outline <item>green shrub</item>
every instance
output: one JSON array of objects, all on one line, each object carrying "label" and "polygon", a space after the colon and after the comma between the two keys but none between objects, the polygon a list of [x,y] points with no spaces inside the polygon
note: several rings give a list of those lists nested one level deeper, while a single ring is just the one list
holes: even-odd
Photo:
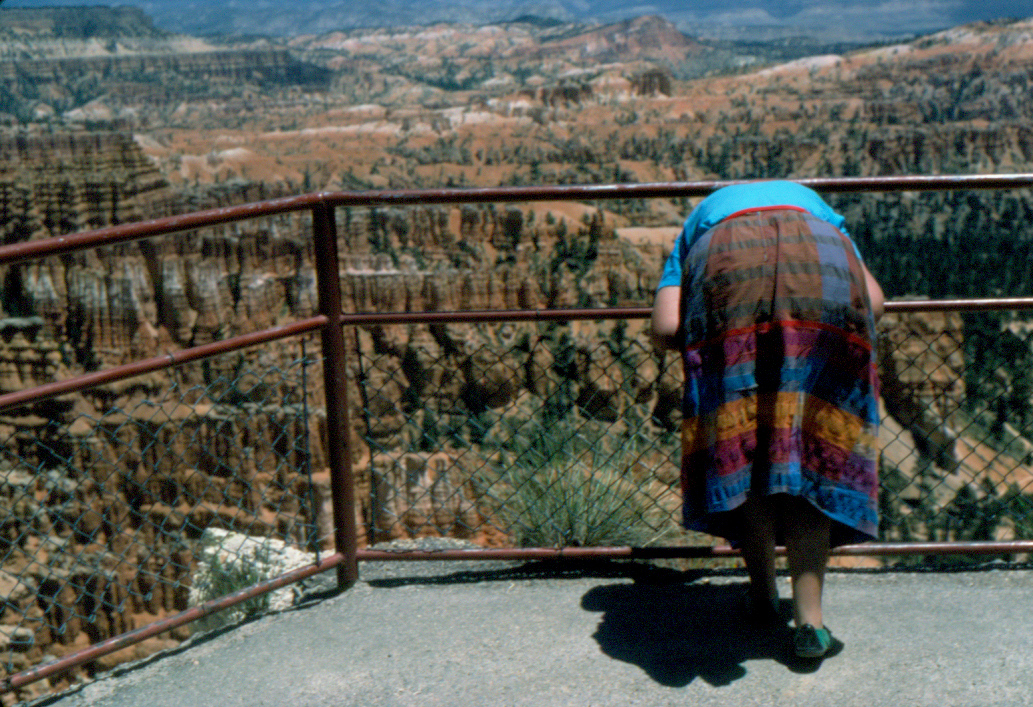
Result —
[{"label": "green shrub", "polygon": [[542,466],[517,463],[490,478],[482,478],[485,494],[495,506],[494,512],[520,547],[643,546],[656,542],[675,530],[669,516],[629,479],[624,475],[620,457],[612,457],[599,465],[593,464],[590,455],[571,460],[555,454]]}]

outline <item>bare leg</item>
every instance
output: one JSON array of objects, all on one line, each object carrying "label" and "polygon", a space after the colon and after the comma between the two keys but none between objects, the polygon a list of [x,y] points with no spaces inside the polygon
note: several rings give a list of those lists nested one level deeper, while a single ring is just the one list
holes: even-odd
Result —
[{"label": "bare leg", "polygon": [[831,520],[805,500],[794,497],[786,497],[781,508],[789,568],[792,582],[795,621],[798,626],[809,624],[817,628],[823,627],[822,600],[823,582],[829,554]]},{"label": "bare leg", "polygon": [[750,579],[750,596],[754,607],[763,611],[768,607],[777,608],[777,589],[775,567],[775,509],[770,497],[751,497],[746,500],[741,507],[745,533],[742,542],[742,553]]}]

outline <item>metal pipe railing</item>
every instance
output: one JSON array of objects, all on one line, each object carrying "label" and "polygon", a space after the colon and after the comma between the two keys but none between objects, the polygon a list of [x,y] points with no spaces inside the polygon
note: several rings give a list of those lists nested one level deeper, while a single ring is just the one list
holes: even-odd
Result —
[{"label": "metal pipe railing", "polygon": [[[365,561],[497,560],[510,561],[532,561],[566,559],[662,559],[670,558],[693,559],[715,559],[741,556],[740,550],[726,545],[711,546],[589,547],[546,548],[501,548],[481,550],[395,551],[364,549],[358,551],[359,559]],[[898,543],[876,542],[840,546],[831,550],[830,554],[837,556],[863,557],[902,556],[917,554],[947,555],[1012,554],[1033,552],[1033,540],[1016,540],[1012,541],[982,541],[904,542]],[[776,554],[785,556],[785,547],[776,547]]]},{"label": "metal pipe railing", "polygon": [[[549,201],[700,197],[737,180],[643,184],[325,192],[209,210],[40,240],[0,246],[0,266],[254,218],[310,210],[312,217],[320,314],[288,325],[229,339],[0,396],[0,410],[248,347],[319,330],[322,338],[331,473],[335,552],[321,561],[70,654],[57,661],[9,676],[0,685],[0,693],[12,690],[304,578],[336,567],[342,589],[357,580],[359,560],[619,558],[640,559],[663,557],[723,557],[737,553],[730,547],[658,548],[536,548],[497,550],[399,553],[357,549],[348,418],[346,350],[342,327],[400,323],[547,321],[648,318],[649,307],[559,310],[342,314],[334,207]],[[832,193],[1033,188],[1033,174],[819,178],[795,180],[819,191]],[[838,548],[837,554],[857,555],[1018,553],[1033,551],[1033,541],[958,543],[876,543]],[[886,312],[957,311],[1033,308],[1033,298],[887,302]]]},{"label": "metal pipe railing", "polygon": [[[719,188],[748,180],[718,181],[552,186],[384,190],[321,192],[241,205],[225,207],[98,229],[80,233],[0,246],[0,264],[7,264],[82,250],[260,217],[314,209],[319,205],[334,207],[517,202],[701,197]],[[1033,173],[1006,175],[933,175],[815,178],[793,180],[824,193],[1009,189],[1033,187]]]},{"label": "metal pipe railing", "polygon": [[338,583],[342,589],[352,585],[359,578],[356,555],[357,533],[354,508],[355,500],[348,405],[346,348],[342,323],[342,310],[336,230],[333,209],[323,203],[313,208],[313,225],[319,308],[321,313],[327,320],[321,331],[321,338],[324,361],[324,391],[327,426],[327,452],[329,460],[335,549],[347,558],[338,568]]},{"label": "metal pipe railing", "polygon": [[0,395],[0,411],[16,406],[35,402],[68,393],[75,392],[156,371],[225,354],[234,351],[315,331],[326,325],[328,318],[322,315],[304,319],[293,323],[217,341],[207,344],[177,351],[170,351],[162,355],[110,368],[40,385],[30,389]]},{"label": "metal pipe railing", "polygon": [[[593,200],[702,197],[721,187],[756,180],[714,180],[676,182],[591,185],[421,189],[342,192],[328,192],[320,195],[336,206],[397,205],[520,202],[564,200]],[[1007,175],[914,175],[858,177],[817,177],[792,180],[821,192],[832,193],[1009,189],[1033,187],[1033,173]]]},{"label": "metal pipe railing", "polygon": [[[41,385],[34,388],[0,395],[0,411],[49,398],[220,355],[245,348],[320,330],[328,325],[329,317],[321,314],[292,323],[165,354],[144,360]],[[485,323],[544,321],[579,321],[609,319],[645,319],[650,317],[651,309],[647,307],[625,307],[621,308],[576,308],[521,310],[491,310],[423,312],[355,313],[340,315],[338,323],[343,326],[362,326],[404,324]],[[992,299],[918,300],[890,301],[885,303],[886,313],[1016,310],[1033,309],[1033,298],[998,298]]]},{"label": "metal pipe railing", "polygon": [[[426,312],[356,313],[342,315],[342,324],[360,326],[400,324],[432,324],[445,323],[579,321],[609,319],[648,319],[652,311],[650,307],[624,307],[620,308],[580,308],[517,310],[488,310],[441,312]],[[1016,298],[886,301],[885,308],[886,313],[1013,310],[1033,309],[1033,297],[1027,298]]]},{"label": "metal pipe railing", "polygon": [[[147,359],[38,386],[34,388],[0,395],[0,411],[6,409],[156,371],[254,346],[319,330],[328,325],[329,317],[321,314],[288,324],[165,354]],[[365,326],[398,324],[487,323],[543,321],[580,321],[606,319],[645,319],[651,316],[650,307],[626,307],[622,308],[565,308],[561,309],[364,313],[341,314],[339,324],[343,326]],[[989,299],[916,300],[887,301],[884,310],[889,313],[1016,310],[1033,309],[1033,298],[995,298]]]},{"label": "metal pipe railing", "polygon": [[323,557],[319,562],[287,572],[279,576],[256,584],[231,594],[204,603],[90,646],[43,665],[28,669],[4,678],[0,684],[0,694],[12,691],[30,683],[58,674],[64,671],[197,620],[214,613],[340,566],[348,560],[340,552]]}]

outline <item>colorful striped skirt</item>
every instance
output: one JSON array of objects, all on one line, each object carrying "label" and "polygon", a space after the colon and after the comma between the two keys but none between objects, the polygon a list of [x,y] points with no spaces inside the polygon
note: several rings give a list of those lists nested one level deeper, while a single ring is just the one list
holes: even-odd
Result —
[{"label": "colorful striped skirt", "polygon": [[873,539],[877,534],[878,380],[873,348],[875,332],[862,264],[851,241],[836,228],[805,213],[788,209],[740,213],[714,227],[693,244],[683,265],[682,304],[686,342],[683,353],[686,383],[683,401],[682,470],[685,526],[738,542],[741,528],[734,510],[750,496],[789,494],[807,499],[833,520],[832,546]]}]

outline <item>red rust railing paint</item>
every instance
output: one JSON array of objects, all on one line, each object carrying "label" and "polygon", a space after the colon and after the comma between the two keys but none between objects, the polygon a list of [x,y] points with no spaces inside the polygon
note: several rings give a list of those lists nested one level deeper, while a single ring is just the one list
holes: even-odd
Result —
[{"label": "red rust railing paint", "polygon": [[[315,564],[280,576],[70,654],[53,662],[18,673],[0,681],[0,693],[8,692],[307,577],[337,567],[339,588],[347,588],[358,578],[357,561],[409,560],[564,559],[640,559],[664,557],[726,557],[737,553],[729,547],[621,548],[547,548],[399,553],[357,549],[348,424],[345,347],[342,327],[400,323],[535,321],[648,318],[649,308],[457,312],[342,313],[334,207],[364,206],[700,197],[734,181],[602,185],[324,192],[210,210],[0,246],[0,266],[259,217],[310,210],[315,244],[320,315],[286,325],[160,356],[0,396],[0,410],[284,338],[320,331],[323,347],[327,418],[330,446],[335,552]],[[825,193],[1033,188],[1033,174],[1005,175],[918,176],[802,179],[796,181]],[[1033,541],[952,543],[875,543],[837,548],[837,555],[970,554],[1024,553],[1033,551]],[[1033,298],[888,302],[886,312],[957,311],[1033,308]]]},{"label": "red rust railing paint", "polygon": [[[38,386],[34,388],[0,395],[0,410],[101,385],[150,372],[204,359],[265,343],[315,331],[327,326],[330,319],[325,315],[319,315],[288,324],[219,341],[196,347],[169,352],[163,355]],[[648,319],[652,310],[647,307],[626,307],[622,308],[585,308],[518,310],[480,310],[474,311],[363,313],[341,314],[338,325],[362,326],[424,323],[490,323],[528,321],[576,321],[607,319]],[[886,313],[1012,310],[1033,309],[1033,298],[998,298],[992,299],[919,300],[890,301],[885,304]]]},{"label": "red rust railing paint", "polygon": [[214,209],[103,228],[72,234],[0,246],[0,264],[6,264],[117,244],[264,216],[276,215],[310,209],[324,202],[321,194],[307,195]]},{"label": "red rust railing paint", "polygon": [[[0,265],[131,241],[248,219],[314,209],[320,206],[357,206],[523,202],[571,200],[600,200],[642,198],[675,198],[703,196],[721,187],[744,180],[592,185],[388,190],[374,190],[343,192],[322,192],[207,210],[38,240],[0,246]],[[1023,173],[1008,175],[965,175],[810,178],[795,180],[822,193],[843,193],[906,191],[1012,189],[1033,187],[1033,174]]]},{"label": "red rust railing paint", "polygon": [[333,209],[324,204],[313,209],[313,222],[319,310],[328,319],[321,332],[324,361],[324,391],[327,425],[327,449],[330,477],[335,549],[347,558],[338,566],[338,583],[341,588],[350,586],[359,578],[356,555],[357,533],[354,508],[355,502],[348,411],[346,349],[342,324],[342,302],[340,286],[336,230]]},{"label": "red rust railing paint", "polygon": [[[0,395],[0,410],[128,378],[146,373],[208,358],[273,341],[316,331],[331,326],[329,316],[321,314],[303,320],[186,349],[171,351],[159,356],[38,386],[34,388]],[[577,308],[522,310],[490,310],[425,312],[354,313],[337,316],[338,326],[360,326],[401,324],[486,323],[544,321],[572,321],[628,319],[645,319],[650,317],[651,309],[647,307],[627,307],[623,308]],[[1012,310],[1033,309],[1033,298],[998,298],[992,299],[919,300],[890,301],[885,304],[886,313]]]},{"label": "red rust railing paint", "polygon": [[[545,321],[576,321],[608,319],[645,319],[651,316],[651,307],[625,307],[621,308],[572,308],[558,309],[427,312],[357,313],[343,315],[342,322],[346,325],[363,326],[397,324],[470,323],[484,322]],[[1011,310],[1033,309],[1033,298],[997,298],[989,299],[921,300],[889,301],[885,303],[886,313]]]},{"label": "red rust railing paint", "polygon": [[[640,559],[682,558],[696,559],[738,557],[741,551],[726,545],[712,546],[597,547],[541,548],[502,548],[479,550],[397,551],[362,549],[357,552],[359,561],[424,561],[443,560],[454,561],[489,560],[522,561],[568,559]],[[875,542],[837,547],[831,550],[832,555],[857,557],[866,556],[947,555],[1021,554],[1033,552],[1033,540],[1009,541],[908,542],[902,543],[889,543]],[[785,547],[777,547],[776,554],[785,555]]]},{"label": "red rust railing paint", "polygon": [[315,331],[327,324],[326,316],[315,316],[285,325],[230,338],[191,348],[168,352],[163,355],[62,380],[40,385],[34,388],[0,395],[0,410],[98,386],[155,371],[224,354],[241,349]]},{"label": "red rust railing paint", "polygon": [[287,572],[275,578],[261,582],[239,591],[204,603],[173,615],[111,638],[65,656],[61,659],[20,672],[6,678],[0,684],[0,695],[28,684],[64,671],[204,617],[211,614],[339,566],[348,560],[340,553],[334,553],[323,558],[317,563]]}]

